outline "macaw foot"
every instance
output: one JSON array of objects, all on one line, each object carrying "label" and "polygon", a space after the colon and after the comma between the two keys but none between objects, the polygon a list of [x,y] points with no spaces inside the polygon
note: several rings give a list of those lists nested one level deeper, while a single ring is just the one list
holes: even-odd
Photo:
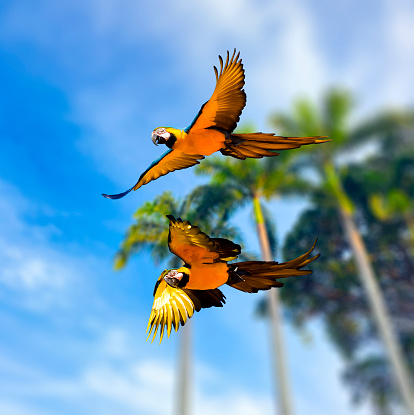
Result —
[{"label": "macaw foot", "polygon": [[176,270],[170,270],[163,278],[166,282],[169,285],[175,288],[177,288],[183,276],[183,273],[181,273]]}]

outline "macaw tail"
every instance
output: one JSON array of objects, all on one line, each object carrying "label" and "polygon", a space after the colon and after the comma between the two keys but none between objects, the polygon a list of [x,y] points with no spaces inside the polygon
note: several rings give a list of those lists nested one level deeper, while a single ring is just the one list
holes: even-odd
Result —
[{"label": "macaw tail", "polygon": [[303,145],[324,143],[331,140],[323,136],[299,137],[289,137],[277,136],[271,133],[266,133],[256,132],[258,133],[242,134],[232,134],[228,135],[225,141],[225,148],[220,150],[223,155],[230,156],[240,159],[269,157],[279,155],[276,151],[297,148]]},{"label": "macaw tail", "polygon": [[298,276],[312,274],[312,270],[303,270],[302,268],[309,264],[320,256],[319,254],[310,258],[309,257],[316,244],[316,241],[309,251],[295,259],[284,263],[259,261],[253,261],[241,262],[230,264],[228,285],[245,292],[255,293],[261,290],[267,290],[273,287],[282,287],[284,284],[276,280],[280,278],[286,278],[292,276]]}]

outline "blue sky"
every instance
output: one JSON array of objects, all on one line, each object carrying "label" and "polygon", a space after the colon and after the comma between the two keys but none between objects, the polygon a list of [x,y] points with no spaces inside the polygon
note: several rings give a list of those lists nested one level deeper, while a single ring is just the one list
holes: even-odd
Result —
[{"label": "blue sky", "polygon": [[[103,200],[100,193],[116,193],[130,187],[144,169],[164,150],[152,144],[149,133],[160,124],[185,128],[214,89],[213,65],[217,65],[217,55],[237,47],[245,64],[247,103],[241,121],[254,122],[260,131],[270,131],[266,122],[272,111],[288,110],[295,98],[306,95],[316,100],[331,84],[347,87],[356,93],[356,120],[385,107],[412,105],[414,97],[414,5],[408,1],[299,1],[233,0],[136,2],[132,0],[6,1],[0,4],[0,231],[0,327],[3,334],[0,344],[0,413],[9,415],[88,414],[172,414],[179,336],[173,335],[161,345],[145,343],[145,330],[151,306],[153,285],[162,268],[145,254],[135,257],[123,272],[112,272],[112,259],[136,208],[167,189],[183,196],[199,179],[189,170],[173,173],[141,188],[120,201]],[[253,316],[257,297],[224,288],[228,301],[224,309],[203,311],[192,318],[194,362],[193,406],[197,414],[263,414],[272,412],[272,385],[266,324]],[[367,408],[353,409],[338,377],[343,364],[327,342],[317,322],[309,328],[315,340],[306,345],[292,328],[286,325],[288,355],[296,415],[333,414],[367,414]],[[282,234],[287,231],[302,203],[285,202],[272,204]],[[258,248],[254,234],[248,225],[242,227],[250,247]],[[237,216],[241,222],[248,216],[247,211]]]}]

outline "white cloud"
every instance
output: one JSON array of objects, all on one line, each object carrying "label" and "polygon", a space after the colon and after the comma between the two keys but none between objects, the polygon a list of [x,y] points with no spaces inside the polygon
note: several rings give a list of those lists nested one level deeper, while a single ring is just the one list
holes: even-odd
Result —
[{"label": "white cloud", "polygon": [[[62,86],[69,94],[73,110],[73,120],[83,126],[83,134],[79,146],[94,158],[100,171],[125,183],[125,178],[134,177],[140,172],[131,173],[131,166],[146,165],[149,155],[157,154],[149,139],[150,130],[163,123],[155,120],[171,119],[171,114],[164,113],[177,106],[189,113],[189,119],[176,120],[177,125],[189,123],[203,102],[211,95],[214,84],[212,66],[218,64],[217,54],[236,47],[240,50],[246,69],[248,102],[243,120],[254,119],[261,129],[270,111],[276,106],[289,104],[292,96],[300,92],[315,94],[321,86],[325,75],[324,58],[320,52],[315,37],[316,26],[307,8],[301,2],[257,2],[248,0],[223,2],[219,0],[194,2],[183,0],[173,3],[159,1],[142,8],[136,1],[126,0],[122,1],[107,0],[88,2],[73,2],[63,8],[48,0],[36,6],[36,19],[31,19],[34,13],[30,6],[18,4],[10,7],[2,21],[9,39],[25,40],[30,39],[48,50],[60,70],[81,75],[78,82],[71,81]],[[160,41],[162,55],[154,62],[132,62],[132,68],[121,64],[118,59],[121,50],[125,52],[133,45],[132,53],[139,53],[144,38],[153,40],[155,49]],[[160,98],[161,106],[152,105],[154,121],[148,120],[148,104],[156,101],[146,87],[148,83],[159,89],[153,92]],[[165,95],[171,98],[178,88],[185,89],[183,97],[178,97],[177,102],[163,99],[162,89],[166,83],[170,92]],[[155,66],[165,68],[161,79],[151,68]],[[196,107],[187,109],[184,99],[189,96]],[[104,87],[93,79],[106,73]],[[76,21],[77,30],[68,35],[67,29]],[[144,74],[146,79],[155,78],[148,82],[140,78]],[[62,82],[68,82],[65,75]]]},{"label": "white cloud", "polygon": [[[41,401],[58,402],[63,410],[68,402],[80,413],[86,413],[94,407],[94,413],[104,414],[118,412],[129,414],[138,413],[163,415],[172,414],[176,403],[177,389],[176,362],[172,362],[161,356],[157,360],[143,356],[139,359],[126,352],[120,360],[114,361],[112,351],[108,352],[109,348],[107,342],[112,343],[113,332],[119,333],[123,339],[128,338],[128,350],[131,350],[136,341],[120,330],[111,328],[101,339],[96,339],[96,356],[100,357],[80,368],[80,371],[72,376],[58,376],[8,361],[4,351],[0,364],[0,372],[7,373],[7,377],[0,377],[0,401],[7,402],[7,407],[16,408],[16,414],[28,415],[40,413],[42,408]],[[252,391],[245,390],[240,383],[230,375],[202,364],[197,364],[195,368],[199,382],[192,382],[192,405],[197,413],[202,414],[255,415],[269,412],[271,408],[270,397],[264,394],[257,395]],[[209,393],[205,391],[211,389],[211,385],[219,389],[220,393]]]},{"label": "white cloud", "polygon": [[[116,327],[111,327],[93,339],[95,354],[94,359],[85,359],[77,365],[72,375],[57,375],[25,365],[8,361],[7,355],[3,350],[0,362],[0,372],[8,375],[0,377],[0,401],[8,407],[16,409],[16,415],[30,415],[40,413],[43,407],[42,402],[57,402],[63,414],[74,412],[81,413],[96,413],[103,415],[121,412],[126,415],[137,413],[156,415],[169,415],[173,414],[177,396],[177,386],[176,362],[161,354],[153,352],[151,357],[143,353],[131,353],[138,343],[136,338]],[[298,345],[289,343],[290,349],[289,357],[296,375],[293,379],[294,405],[295,412],[299,415],[317,415],[321,413],[356,414],[364,415],[370,413],[367,407],[357,409],[351,408],[337,375],[342,366],[330,348],[313,346],[305,351],[307,365],[295,355]],[[273,413],[275,403],[268,389],[262,391],[253,387],[246,388],[246,379],[240,379],[218,367],[197,360],[192,368],[191,394],[190,399],[193,412],[202,415],[254,415]],[[119,353],[115,361],[111,345],[115,333],[115,337],[120,337],[125,345],[125,353]],[[298,390],[297,379],[303,388]]]},{"label": "white cloud", "polygon": [[[384,11],[375,14],[371,22],[364,21],[371,15],[364,13],[342,51],[343,33],[329,32],[324,23],[330,17],[307,2],[299,1],[260,2],[248,0],[223,2],[219,0],[192,2],[182,0],[173,3],[157,1],[144,7],[135,1],[96,0],[88,3],[75,1],[62,8],[49,1],[36,6],[37,19],[32,19],[31,6],[19,4],[10,7],[3,17],[2,25],[9,39],[35,41],[51,53],[51,58],[62,72],[61,87],[67,91],[72,107],[72,119],[83,127],[79,147],[97,163],[97,169],[121,185],[129,185],[160,151],[153,146],[149,138],[150,131],[164,122],[180,127],[190,122],[200,106],[210,95],[214,86],[212,66],[218,64],[216,56],[235,46],[239,49],[245,64],[248,101],[241,122],[253,120],[260,130],[268,130],[265,124],[268,116],[273,110],[288,110],[294,97],[305,95],[316,100],[326,87],[336,83],[352,88],[358,99],[359,109],[364,113],[389,105],[406,104],[413,101],[414,35],[410,23],[414,17],[413,8],[409,1],[386,1]],[[340,9],[345,23],[353,17],[352,9],[356,3]],[[338,36],[338,47],[330,49],[320,40]],[[154,61],[145,61],[152,55],[143,47],[148,44],[160,53]],[[67,30],[77,18],[78,30],[69,36]],[[98,80],[103,76],[105,88]],[[124,55],[135,56],[126,61]],[[176,173],[177,181],[184,179]],[[70,79],[74,73],[79,79]],[[136,59],[143,54],[143,61]],[[183,93],[176,96],[178,89]]]},{"label": "white cloud", "polygon": [[45,415],[45,414],[44,410],[37,410],[33,408],[28,407],[28,406],[15,401],[9,402],[9,400],[7,399],[3,399],[0,403],[0,413],[2,414],[13,415]]},{"label": "white cloud", "polygon": [[[4,181],[0,180],[0,192],[3,196],[0,205],[0,226],[2,230],[0,237],[0,284],[3,288],[0,295],[3,301],[9,302],[33,309],[43,309],[53,305],[67,306],[70,301],[69,293],[73,290],[78,290],[85,285],[79,277],[87,266],[86,262],[56,246],[50,241],[55,237],[60,235],[60,231],[53,223],[54,213],[46,206],[39,205],[30,201],[15,187]],[[41,217],[48,219],[45,225],[40,225],[38,221],[32,219]]]},{"label": "white cloud", "polygon": [[198,396],[195,414],[206,415],[212,414],[219,415],[254,415],[269,414],[274,412],[272,402],[270,397],[265,395],[254,395],[244,390],[232,390],[232,391],[224,393],[218,396]]},{"label": "white cloud", "polygon": [[384,30],[386,34],[386,54],[381,50],[383,69],[385,81],[385,98],[390,105],[413,104],[414,92],[414,80],[413,76],[414,68],[414,4],[410,1],[403,0],[399,1],[386,1],[386,10],[385,8],[386,19],[384,23]]},{"label": "white cloud", "polygon": [[121,371],[107,367],[101,368],[90,368],[82,376],[80,382],[82,389],[94,394],[99,395],[102,399],[113,401],[117,406],[132,410],[146,411],[144,413],[169,413],[172,402],[173,388],[173,372],[170,364],[166,362],[148,361],[143,361],[130,364]]},{"label": "white cloud", "polygon": [[[217,60],[211,62],[211,57],[235,47],[240,51],[245,64],[246,76],[247,106],[244,112],[244,120],[251,118],[262,127],[270,111],[277,107],[285,108],[290,103],[293,96],[303,93],[315,97],[324,85],[327,74],[327,58],[320,49],[316,38],[320,30],[311,12],[303,2],[296,1],[282,2],[229,1],[225,5],[219,0],[191,3],[181,0],[172,12],[175,20],[181,22],[176,35],[180,41],[181,52],[190,58],[182,62],[182,71],[189,71],[190,83],[213,86],[211,66],[218,64]],[[206,99],[213,90],[208,90]]]},{"label": "white cloud", "polygon": [[[173,86],[167,87],[171,92],[165,95],[172,98],[172,91],[180,87],[185,88],[184,97],[193,94],[192,99],[196,106],[188,112],[182,97],[178,96],[176,105],[169,99],[162,99],[163,93],[159,90],[148,96],[148,89],[144,89],[146,96],[131,95],[128,89],[135,82],[133,73],[117,74],[117,78],[109,81],[105,89],[100,88],[72,92],[72,100],[74,107],[74,120],[90,127],[86,136],[82,137],[81,145],[97,160],[101,171],[123,184],[134,181],[141,171],[133,172],[129,166],[141,166],[145,168],[150,156],[157,153],[149,139],[149,131],[159,125],[159,120],[171,118],[171,114],[162,114],[170,107],[172,111],[177,104],[191,116],[184,123],[189,123],[201,104],[211,95],[214,85],[213,65],[219,65],[216,56],[235,46],[240,50],[245,63],[248,101],[243,120],[253,119],[263,131],[269,112],[277,106],[284,107],[290,103],[291,97],[303,92],[315,96],[322,87],[326,71],[324,58],[318,48],[314,33],[315,27],[311,14],[298,2],[283,3],[265,2],[261,5],[247,0],[224,3],[218,0],[192,3],[182,1],[170,5],[166,3],[162,9],[157,11],[153,26],[161,28],[174,26],[169,35],[171,54],[166,63],[161,59],[148,65],[167,65],[164,77]],[[138,39],[134,22],[134,2],[125,2],[122,16],[117,13],[109,31],[129,32],[130,39]],[[147,103],[154,103],[153,94],[160,97],[161,106],[153,106],[153,124],[139,119]],[[145,126],[151,126],[147,132],[141,127]],[[153,72],[149,71],[145,76],[149,78]]]},{"label": "white cloud", "polygon": [[71,273],[64,265],[54,261],[53,259],[44,257],[28,252],[28,250],[15,246],[11,247],[3,241],[0,240],[0,260],[2,264],[2,268],[0,276],[0,281],[12,288],[22,290],[49,289],[47,288],[58,289],[62,289],[65,284],[71,277]]},{"label": "white cloud", "polygon": [[103,346],[104,352],[110,356],[117,357],[122,357],[126,355],[128,351],[128,337],[125,331],[121,330],[117,328],[109,329],[105,332],[105,337],[103,341]]}]

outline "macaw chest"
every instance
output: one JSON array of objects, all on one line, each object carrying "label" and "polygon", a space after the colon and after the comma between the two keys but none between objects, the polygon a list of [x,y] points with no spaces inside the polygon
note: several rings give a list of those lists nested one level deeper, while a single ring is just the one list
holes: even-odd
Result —
[{"label": "macaw chest", "polygon": [[191,132],[186,136],[181,139],[178,139],[174,145],[174,149],[180,150],[188,154],[198,154],[208,156],[219,150],[223,147],[225,139],[224,134],[220,132],[215,130],[201,129],[194,132]]},{"label": "macaw chest", "polygon": [[227,271],[228,267],[226,263],[220,262],[222,263],[208,264],[203,264],[195,266],[192,266],[190,271],[189,280],[185,287],[189,289],[203,290],[212,289],[216,288],[226,283],[228,279],[228,273]]}]

